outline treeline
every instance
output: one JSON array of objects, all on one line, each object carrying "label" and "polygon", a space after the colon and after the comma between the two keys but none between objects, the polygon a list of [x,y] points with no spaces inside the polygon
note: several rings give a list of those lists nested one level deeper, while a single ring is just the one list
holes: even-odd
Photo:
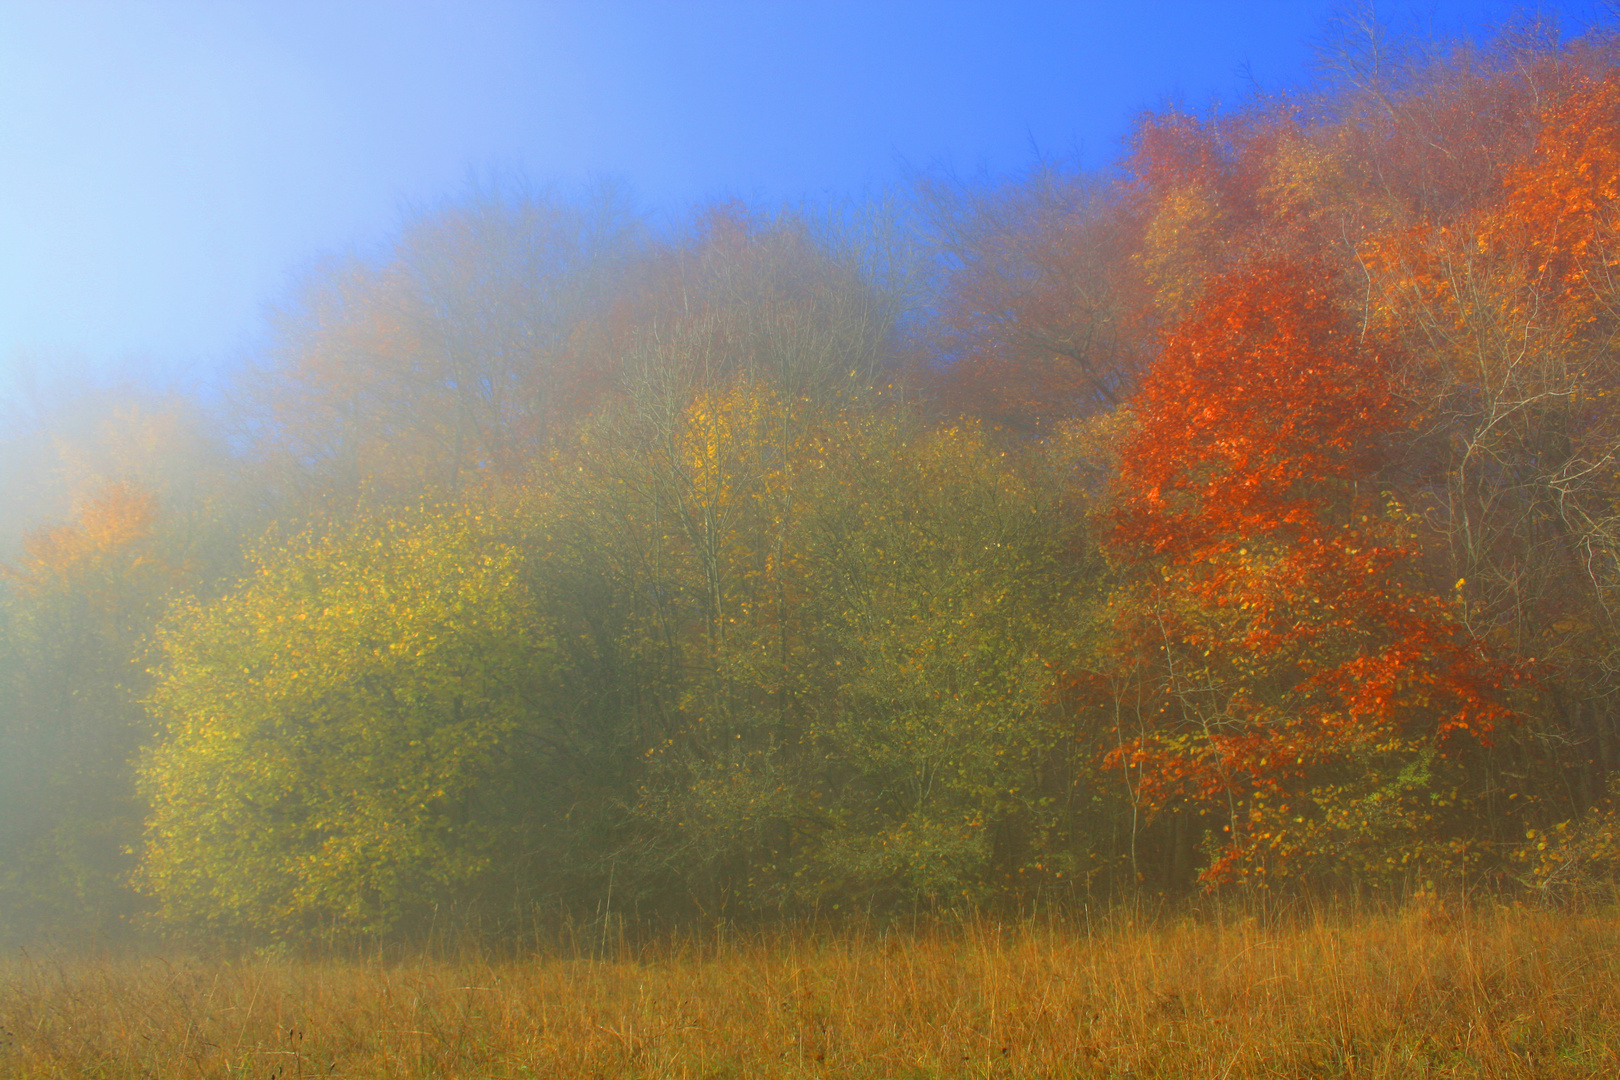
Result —
[{"label": "treeline", "polygon": [[410,217],[383,252],[327,261],[272,314],[268,346],[207,397],[128,387],[42,405],[11,437],[12,470],[74,494],[72,513],[24,532],[5,570],[0,623],[0,933],[111,931],[130,922],[271,936],[335,929],[408,934],[453,905],[501,923],[535,915],[737,918],[1061,903],[1077,897],[1285,883],[1379,891],[1577,887],[1612,870],[1620,835],[1606,798],[1620,758],[1620,359],[1620,53],[1607,35],[1559,44],[1530,27],[1480,50],[1340,37],[1321,90],[1200,115],[1168,109],[1141,117],[1118,170],[1098,177],[1050,164],[1005,182],[926,176],[896,203],[777,213],[724,204],[658,232],[611,189],[574,201],[491,185]]}]

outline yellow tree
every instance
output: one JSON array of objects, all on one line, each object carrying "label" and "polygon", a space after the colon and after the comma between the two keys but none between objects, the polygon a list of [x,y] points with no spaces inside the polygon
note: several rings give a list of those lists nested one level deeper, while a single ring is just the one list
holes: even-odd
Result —
[{"label": "yellow tree", "polygon": [[330,531],[269,542],[251,555],[251,573],[237,590],[209,603],[180,603],[159,630],[155,684],[147,702],[160,726],[158,742],[141,758],[140,786],[150,805],[138,879],[167,921],[281,935],[326,928],[385,932],[490,880],[494,854],[518,849],[528,797],[521,781],[544,734],[537,709],[551,666],[552,642],[529,597],[513,520],[471,507],[441,506],[383,515],[364,512]]}]

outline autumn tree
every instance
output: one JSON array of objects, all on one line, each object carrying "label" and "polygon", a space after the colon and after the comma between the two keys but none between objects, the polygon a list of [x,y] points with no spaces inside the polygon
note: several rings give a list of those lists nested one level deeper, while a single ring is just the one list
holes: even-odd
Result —
[{"label": "autumn tree", "polygon": [[[975,430],[931,431],[915,417],[871,401],[829,412],[803,411],[792,422],[810,437],[785,448],[774,436],[781,406],[755,387],[686,415],[678,443],[700,523],[716,530],[720,588],[703,569],[704,530],[693,533],[679,505],[648,499],[654,481],[617,466],[618,483],[562,505],[557,571],[605,576],[575,617],[590,651],[575,663],[613,664],[613,675],[589,681],[599,702],[642,710],[637,726],[604,716],[602,732],[636,736],[645,753],[619,754],[635,782],[633,812],[618,824],[617,895],[641,905],[742,915],[848,903],[885,907],[979,902],[1072,879],[1089,854],[1078,819],[1090,804],[1075,798],[1073,720],[1058,700],[1073,624],[1060,616],[1084,589],[1067,554],[1056,480],[1033,462],[1015,462]],[[566,604],[584,581],[571,575],[569,587],[549,594]]]},{"label": "autumn tree", "polygon": [[158,633],[159,662],[148,703],[161,727],[158,741],[140,759],[140,790],[150,802],[138,880],[167,922],[232,931],[284,936],[324,929],[384,932],[408,925],[440,903],[479,895],[480,886],[511,877],[496,855],[510,859],[535,821],[524,816],[548,736],[542,702],[554,645],[526,587],[519,524],[499,514],[468,507],[428,507],[358,515],[329,531],[269,540],[251,556],[252,572],[237,590],[212,602],[177,605]]},{"label": "autumn tree", "polygon": [[1361,336],[1323,284],[1333,279],[1318,265],[1260,261],[1217,279],[1171,336],[1134,405],[1140,425],[1124,447],[1109,543],[1136,567],[1137,584],[1117,598],[1119,632],[1144,685],[1141,707],[1112,761],[1136,771],[1147,802],[1158,808],[1182,807],[1205,818],[1212,855],[1204,880],[1311,869],[1375,880],[1440,867],[1461,865],[1469,851],[1467,831],[1447,833],[1452,761],[1492,735],[1508,716],[1495,691],[1502,678],[1473,649],[1454,599],[1427,591],[1412,517],[1380,480],[1380,445],[1400,419],[1389,383],[1390,357]]},{"label": "autumn tree", "polygon": [[[738,800],[716,821],[693,804],[714,796],[715,770],[726,771],[741,755],[768,772],[789,767],[801,714],[803,646],[802,475],[818,461],[817,408],[805,400],[784,400],[769,387],[740,375],[728,386],[698,387],[673,423],[636,424],[644,442],[584,447],[588,486],[567,492],[565,534],[589,535],[595,572],[609,574],[627,620],[621,656],[636,663],[643,693],[640,729],[649,753],[646,779],[636,799],[626,862],[647,889],[682,895],[700,907],[723,907],[771,845],[772,822],[795,786],[775,783]],[[706,816],[716,828],[705,833],[699,822]]]},{"label": "autumn tree", "polygon": [[126,849],[139,836],[140,812],[129,764],[147,729],[139,698],[145,683],[142,665],[145,636],[160,613],[168,591],[182,580],[161,539],[158,501],[152,493],[130,483],[110,483],[81,499],[72,518],[63,524],[38,527],[24,536],[20,558],[0,569],[0,679],[0,825],[0,932],[16,933],[45,930],[114,933],[135,907],[123,881],[129,869]]},{"label": "autumn tree", "polygon": [[0,559],[12,560],[21,552],[23,536],[45,524],[70,520],[81,505],[113,486],[129,485],[154,495],[161,501],[169,539],[185,552],[174,560],[192,563],[203,576],[229,573],[236,531],[243,526],[243,499],[234,479],[235,460],[213,416],[198,395],[157,370],[145,371],[138,377],[111,377],[74,364],[49,373],[19,366],[11,399],[0,407],[0,502],[7,510],[0,528]]},{"label": "autumn tree", "polygon": [[[698,814],[680,809],[718,797],[713,772],[740,754],[752,755],[760,776],[795,768],[804,716],[806,485],[825,460],[828,427],[842,411],[872,409],[893,358],[904,255],[847,243],[848,231],[795,213],[763,218],[734,205],[706,213],[689,236],[657,255],[654,277],[612,312],[605,334],[624,358],[604,407],[546,467],[541,480],[558,494],[559,516],[550,570],[571,585],[550,590],[580,622],[566,669],[609,747],[638,746],[632,814],[611,826],[619,841],[597,854],[602,880],[615,879],[623,896],[712,910],[735,903],[754,869],[769,864],[803,784],[771,782],[719,815],[724,827],[707,834],[697,829]],[[597,597],[589,612],[570,601],[569,592]]]},{"label": "autumn tree", "polygon": [[838,450],[817,474],[807,523],[812,694],[806,736],[817,781],[793,860],[794,891],[805,900],[890,908],[990,902],[1068,885],[1092,868],[1084,818],[1093,808],[1073,783],[1080,760],[1075,717],[1060,690],[1077,648],[1076,628],[1099,597],[1099,564],[1073,560],[1060,485],[1038,456],[1001,450],[974,425],[927,429],[905,414],[869,420],[855,415],[843,421]]},{"label": "autumn tree", "polygon": [[113,386],[41,395],[0,422],[0,497],[10,509],[0,548],[0,931],[35,923],[103,931],[140,906],[121,881],[130,868],[165,925],[284,937],[325,929],[407,933],[437,904],[472,902],[579,916],[767,917],[796,911],[1026,904],[1071,889],[1277,879],[1412,887],[1487,870],[1543,886],[1571,866],[1613,862],[1604,792],[1620,764],[1620,432],[1615,421],[1620,104],[1612,37],[1561,43],[1530,22],[1481,47],[1398,43],[1353,16],[1329,31],[1317,90],[1139,116],[1117,171],[1092,176],[1051,161],[1008,181],[923,177],[910,203],[759,211],[734,202],[699,208],[686,225],[655,231],[613,190],[576,202],[496,184],[409,214],[378,248],[324,261],[276,308],[253,368],[226,382],[215,418],[184,393]]},{"label": "autumn tree", "polygon": [[1313,101],[1315,121],[1294,148],[1296,192],[1316,204],[1353,245],[1380,231],[1453,223],[1497,204],[1507,177],[1531,150],[1540,129],[1543,105],[1606,64],[1602,36],[1560,43],[1555,22],[1534,15],[1506,25],[1487,41],[1436,42],[1394,32],[1376,19],[1370,6],[1359,11],[1347,11],[1330,21],[1318,46],[1318,68],[1324,85]]},{"label": "autumn tree", "polygon": [[1147,356],[1147,326],[1142,319],[1137,273],[1129,260],[1140,228],[1116,185],[1049,162],[1019,179],[998,185],[925,176],[917,185],[918,202],[934,247],[936,264],[931,282],[931,318],[921,334],[927,346],[921,384],[942,416],[970,415],[1027,435],[1064,419],[1114,409],[1133,392]]},{"label": "autumn tree", "polygon": [[1615,139],[1620,130],[1620,96],[1614,74],[1588,80],[1566,70],[1538,119],[1539,130],[1527,155],[1505,174],[1497,200],[1464,217],[1371,237],[1362,250],[1381,303],[1374,313],[1388,332],[1403,336],[1412,359],[1400,372],[1399,389],[1419,423],[1410,466],[1424,478],[1420,506],[1443,538],[1452,575],[1461,582],[1473,634],[1535,662],[1538,721],[1502,762],[1504,782],[1524,803],[1548,802],[1545,813],[1564,816],[1602,796],[1606,774],[1620,766],[1620,735],[1611,701],[1620,685],[1612,601],[1617,584],[1616,460],[1620,443],[1610,400],[1616,391],[1614,269],[1620,257],[1611,207],[1620,179]]},{"label": "autumn tree", "polygon": [[237,421],[267,470],[262,481],[293,502],[326,495],[412,498],[425,489],[456,491],[476,474],[516,475],[532,464],[547,435],[590,407],[610,371],[592,368],[606,359],[582,346],[580,337],[586,317],[609,302],[635,251],[637,227],[618,193],[607,189],[580,206],[519,190],[490,187],[411,215],[381,256],[348,255],[321,263],[271,316],[271,346],[236,386]]}]

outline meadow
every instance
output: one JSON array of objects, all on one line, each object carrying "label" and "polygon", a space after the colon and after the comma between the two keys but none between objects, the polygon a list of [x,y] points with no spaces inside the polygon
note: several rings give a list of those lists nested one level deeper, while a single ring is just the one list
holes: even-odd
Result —
[{"label": "meadow", "polygon": [[831,929],[674,936],[639,946],[579,938],[521,954],[476,948],[320,959],[260,952],[229,958],[194,955],[86,956],[16,951],[0,966],[0,1074],[8,1077],[191,1078],[572,1078],[1295,1077],[1599,1077],[1620,1072],[1620,923],[1611,910],[1574,913],[1503,904],[1457,910],[1433,902],[1380,911],[1206,909],[1132,916],[1128,911],[1012,922],[969,920],[899,930]]}]

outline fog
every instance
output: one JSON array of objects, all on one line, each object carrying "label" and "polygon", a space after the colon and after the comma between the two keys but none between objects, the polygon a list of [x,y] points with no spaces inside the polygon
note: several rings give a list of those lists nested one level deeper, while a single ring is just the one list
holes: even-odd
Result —
[{"label": "fog", "polygon": [[[1620,764],[1620,488],[1616,488],[1614,135],[1620,128],[1613,22],[1577,5],[1540,23],[1472,9],[1379,24],[1292,4],[1214,29],[1209,10],[997,22],[987,13],[706,11],[493,8],[469,21],[450,9],[175,7],[4,13],[41,51],[5,77],[46,105],[9,114],[21,164],[0,181],[11,267],[0,308],[7,364],[0,460],[0,940],[412,940],[451,919],[498,938],[553,924],[767,923],[822,912],[1012,911],[1251,884],[1265,875],[1394,895],[1434,881],[1554,889],[1571,863],[1605,868],[1610,776]],[[1564,864],[1537,863],[1524,835],[1579,819]],[[79,46],[107,63],[81,84],[38,59]]]}]

